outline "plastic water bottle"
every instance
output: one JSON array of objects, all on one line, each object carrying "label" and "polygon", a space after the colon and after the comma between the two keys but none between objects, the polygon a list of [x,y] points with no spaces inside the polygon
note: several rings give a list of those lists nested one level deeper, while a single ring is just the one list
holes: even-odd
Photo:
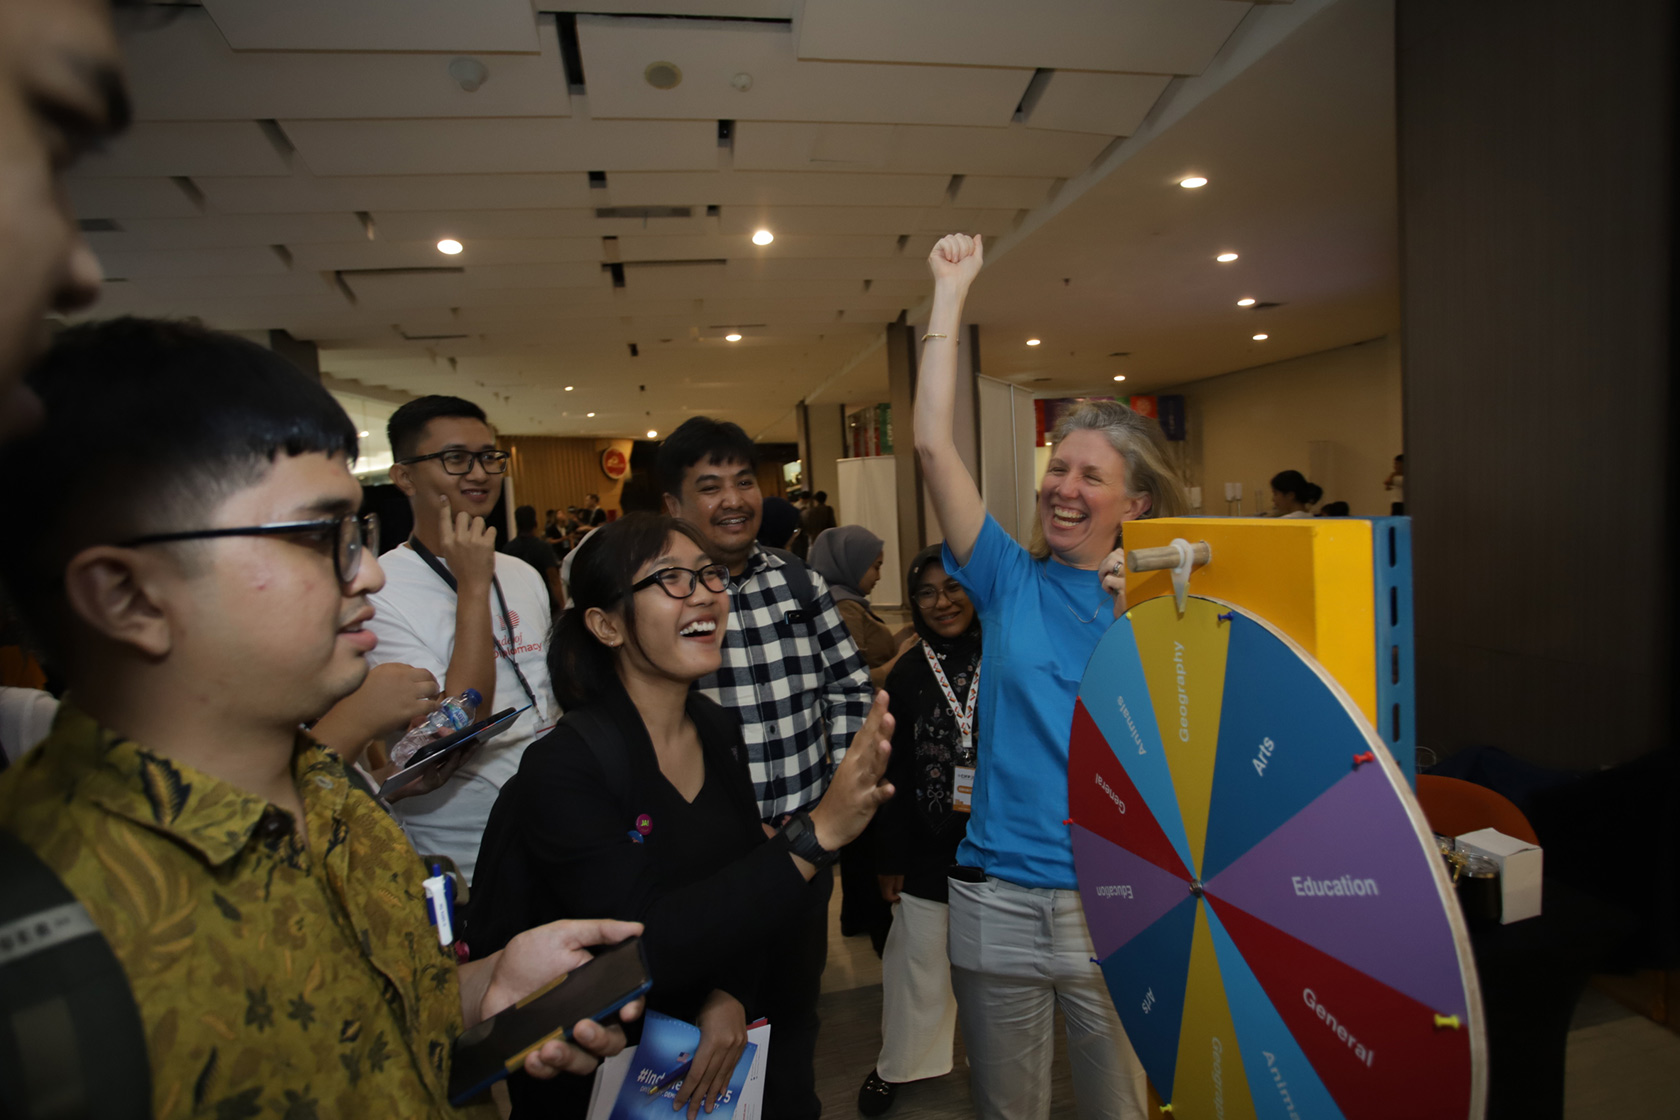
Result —
[{"label": "plastic water bottle", "polygon": [[400,767],[406,767],[420,749],[430,743],[468,726],[473,722],[476,711],[482,701],[482,696],[477,690],[469,688],[458,696],[447,699],[420,725],[408,732],[391,750],[391,760]]}]

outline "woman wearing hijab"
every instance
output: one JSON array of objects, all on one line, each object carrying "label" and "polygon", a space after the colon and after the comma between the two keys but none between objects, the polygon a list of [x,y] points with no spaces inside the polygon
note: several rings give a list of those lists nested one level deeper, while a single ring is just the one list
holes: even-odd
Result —
[{"label": "woman wearing hijab", "polygon": [[877,817],[877,869],[882,897],[895,906],[883,956],[883,1045],[876,1065],[859,1092],[858,1108],[864,1116],[879,1116],[892,1105],[899,1083],[947,1075],[953,1067],[953,1036],[957,1012],[947,951],[948,899],[947,872],[966,833],[978,738],[975,720],[981,657],[980,623],[963,587],[943,569],[940,544],[935,544],[914,557],[908,575],[912,623],[921,643],[902,658],[886,680],[890,711],[896,720],[888,773],[898,793]]},{"label": "woman wearing hijab", "polygon": [[852,525],[825,530],[813,543],[808,565],[827,581],[836,607],[870,670],[871,681],[877,689],[882,687],[889,673],[914,635],[908,626],[896,634],[873,611],[867,595],[881,579],[884,548],[882,540],[864,527]]}]

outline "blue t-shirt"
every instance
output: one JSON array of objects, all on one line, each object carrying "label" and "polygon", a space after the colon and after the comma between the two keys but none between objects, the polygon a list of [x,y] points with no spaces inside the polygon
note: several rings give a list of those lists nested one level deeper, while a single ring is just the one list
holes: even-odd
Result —
[{"label": "blue t-shirt", "polygon": [[981,740],[968,834],[957,854],[960,863],[1023,886],[1070,889],[1077,885],[1067,825],[1069,743],[1075,700],[1088,660],[1113,620],[1113,598],[1102,590],[1099,571],[1073,568],[1053,560],[1036,560],[988,514],[968,564],[958,568],[947,546],[942,557],[945,568],[967,591],[982,622],[983,664],[978,711]]}]

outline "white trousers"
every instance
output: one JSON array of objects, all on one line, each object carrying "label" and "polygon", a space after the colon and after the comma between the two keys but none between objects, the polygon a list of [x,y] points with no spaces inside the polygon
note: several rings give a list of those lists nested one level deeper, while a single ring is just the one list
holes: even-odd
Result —
[{"label": "white trousers", "polygon": [[953,1042],[957,1011],[947,952],[947,905],[902,893],[893,910],[893,918],[882,955],[883,992],[882,1049],[875,1068],[879,1076],[889,1082],[900,1083],[942,1076],[953,1069]]},{"label": "white trousers", "polygon": [[1097,964],[1077,891],[1025,887],[990,877],[983,884],[950,881],[949,957],[977,1113],[984,1120],[1042,1120],[1049,1115],[1055,1007],[1063,1011],[1078,1116],[1084,1120],[1145,1120],[1147,1077],[1125,1034]]}]

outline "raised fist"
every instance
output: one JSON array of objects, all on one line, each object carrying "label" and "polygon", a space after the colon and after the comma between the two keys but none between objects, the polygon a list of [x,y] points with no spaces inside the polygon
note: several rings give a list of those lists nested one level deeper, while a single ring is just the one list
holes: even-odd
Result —
[{"label": "raised fist", "polygon": [[983,244],[981,235],[972,236],[958,233],[945,236],[938,241],[929,256],[929,268],[938,284],[954,284],[964,289],[970,285],[982,266],[983,258]]}]

